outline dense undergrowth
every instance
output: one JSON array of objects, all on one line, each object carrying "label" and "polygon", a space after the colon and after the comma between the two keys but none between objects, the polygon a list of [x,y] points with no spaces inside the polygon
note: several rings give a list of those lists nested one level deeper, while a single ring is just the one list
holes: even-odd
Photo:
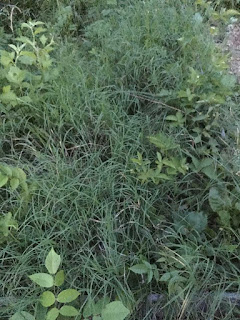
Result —
[{"label": "dense undergrowth", "polygon": [[0,154],[1,158],[0,175],[1,216],[0,221],[0,319],[9,319],[16,312],[25,311],[36,315],[36,320],[44,320],[45,316],[38,312],[40,289],[27,277],[37,272],[45,272],[43,261],[52,246],[61,257],[66,279],[63,289],[72,287],[82,294],[73,304],[80,313],[75,319],[100,320],[100,316],[86,313],[86,304],[104,297],[112,301],[121,301],[130,312],[129,319],[238,319],[239,313],[237,295],[239,291],[239,216],[240,212],[239,151],[239,86],[228,66],[229,56],[224,53],[219,44],[224,38],[224,30],[233,17],[238,18],[238,1],[180,1],[138,0],[120,1],[111,0],[87,1],[34,1],[25,0],[1,5],[0,73]]}]

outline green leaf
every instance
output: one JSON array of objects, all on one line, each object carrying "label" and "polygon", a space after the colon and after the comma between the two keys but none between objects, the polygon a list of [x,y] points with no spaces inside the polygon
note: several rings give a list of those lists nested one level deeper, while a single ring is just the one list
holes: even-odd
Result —
[{"label": "green leaf", "polygon": [[10,319],[11,320],[35,320],[35,317],[30,314],[30,313],[23,311],[19,312],[18,312],[13,315]]},{"label": "green leaf", "polygon": [[0,166],[0,172],[1,170],[3,174],[9,176],[7,177],[12,177],[12,170],[9,166],[1,165]]},{"label": "green leaf", "polygon": [[25,78],[26,74],[26,71],[24,70],[22,70],[15,66],[11,66],[6,76],[7,80],[12,83],[19,85],[22,83]]},{"label": "green leaf", "polygon": [[61,315],[69,317],[77,316],[79,313],[77,309],[71,306],[69,306],[65,305],[67,306],[62,306],[60,310],[59,310]]},{"label": "green leaf", "polygon": [[174,115],[170,115],[166,117],[166,120],[171,121],[178,121],[178,118]]},{"label": "green leaf", "polygon": [[40,300],[41,304],[45,307],[49,307],[55,303],[55,298],[54,294],[50,291],[47,291],[43,292]]},{"label": "green leaf", "polygon": [[12,65],[15,55],[15,53],[14,52],[10,52],[2,50],[0,51],[1,55],[0,62],[4,67],[8,67],[11,63]]},{"label": "green leaf", "polygon": [[130,270],[136,274],[144,274],[148,273],[149,268],[144,264],[137,264],[133,266],[128,269]]},{"label": "green leaf", "polygon": [[44,47],[47,41],[47,37],[44,35],[43,34],[40,38],[40,42],[41,42]]},{"label": "green leaf", "polygon": [[228,195],[227,192],[227,190],[221,190],[214,187],[212,187],[209,192],[209,203],[211,208],[214,212],[218,212],[222,210],[229,209],[232,205],[231,200]]},{"label": "green leaf", "polygon": [[53,308],[47,313],[46,320],[56,320],[59,314],[59,310],[57,308]]},{"label": "green leaf", "polygon": [[212,165],[207,167],[206,167],[201,170],[201,171],[211,179],[214,180],[216,180],[218,176],[217,175],[216,170],[214,165]]},{"label": "green leaf", "polygon": [[150,283],[152,281],[153,277],[153,272],[150,268],[148,271],[147,278],[147,283]]},{"label": "green leaf", "polygon": [[34,47],[34,43],[27,37],[23,36],[16,38],[16,40],[24,43],[29,44],[33,47]]},{"label": "green leaf", "polygon": [[84,318],[88,318],[94,314],[95,312],[95,304],[93,300],[92,299],[88,299],[88,300],[84,307],[83,312],[83,316]]},{"label": "green leaf", "polygon": [[73,289],[66,289],[59,293],[59,295],[57,297],[57,301],[61,303],[69,303],[75,300],[80,294],[77,290]]},{"label": "green leaf", "polygon": [[45,260],[45,265],[47,269],[50,274],[55,274],[57,271],[60,265],[61,261],[61,257],[55,252],[53,248],[52,248],[48,254]]},{"label": "green leaf", "polygon": [[12,190],[16,190],[18,188],[19,184],[19,179],[15,178],[12,178],[10,181],[10,186]]},{"label": "green leaf", "polygon": [[170,167],[174,169],[176,169],[176,167],[173,161],[171,160],[173,159],[170,160],[166,158],[164,158],[162,162],[164,163],[162,164],[166,164],[165,165]]},{"label": "green leaf", "polygon": [[106,306],[102,312],[101,317],[102,315],[102,320],[124,320],[130,313],[130,311],[124,306],[122,302],[118,301],[113,301],[115,302],[112,302],[107,305]]},{"label": "green leaf", "polygon": [[230,227],[230,221],[231,217],[229,211],[225,210],[222,210],[218,211],[218,214],[222,225],[226,227]]},{"label": "green leaf", "polygon": [[227,16],[225,17],[231,16],[240,15],[240,12],[234,9],[228,9],[230,10],[226,10],[223,14],[223,16]]},{"label": "green leaf", "polygon": [[209,158],[205,158],[203,159],[202,159],[200,163],[200,167],[201,169],[212,165],[213,163],[213,159]]},{"label": "green leaf", "polygon": [[157,178],[164,180],[168,180],[171,181],[172,179],[172,178],[165,174],[160,173],[160,174],[157,175]]},{"label": "green leaf", "polygon": [[24,64],[28,65],[32,65],[32,64],[36,63],[37,58],[35,54],[33,52],[29,51],[22,51],[20,54],[19,61]]},{"label": "green leaf", "polygon": [[1,172],[0,174],[0,188],[4,186],[5,184],[6,186],[6,182],[7,183],[9,178],[7,177],[9,176],[3,175]]},{"label": "green leaf", "polygon": [[48,312],[47,308],[43,307],[40,301],[38,301],[36,305],[35,312],[35,314],[36,320],[44,320],[42,319],[46,320],[47,310]]},{"label": "green leaf", "polygon": [[53,286],[54,282],[54,280],[52,276],[46,273],[37,273],[30,276],[29,277],[32,281],[42,287],[44,287],[49,288]]},{"label": "green leaf", "polygon": [[18,178],[21,182],[24,181],[26,181],[26,177],[27,179],[25,172],[20,168],[13,168],[12,171],[13,178],[14,177]]},{"label": "green leaf", "polygon": [[42,27],[39,27],[35,29],[34,34],[36,35],[40,33],[42,33],[46,31],[46,29]]},{"label": "green leaf", "polygon": [[169,280],[171,278],[171,274],[172,273],[168,272],[164,274],[160,277],[159,281],[165,282]]},{"label": "green leaf", "polygon": [[178,146],[171,137],[166,136],[166,135],[161,132],[160,133],[154,136],[150,136],[148,137],[150,142],[151,143],[155,145],[157,147],[164,151],[165,151],[177,148]]},{"label": "green leaf", "polygon": [[195,230],[200,233],[206,229],[207,225],[207,215],[206,215],[202,212],[189,212],[186,217],[186,222],[188,223],[189,227]]},{"label": "green leaf", "polygon": [[[3,87],[3,92],[0,96],[0,101],[4,104],[8,105],[9,104],[13,106],[16,106],[18,104],[17,99],[17,97],[15,93],[11,90],[8,92],[4,92],[4,88],[5,88],[7,87]],[[10,89],[10,86],[6,86],[9,87]]]},{"label": "green leaf", "polygon": [[3,235],[3,236],[7,237],[9,235],[11,227],[12,229],[13,227],[16,231],[18,229],[18,225],[16,220],[12,219],[12,214],[10,212],[5,215],[5,216],[0,219],[0,231]]},{"label": "green leaf", "polygon": [[106,306],[106,305],[110,303],[110,298],[108,297],[104,297],[100,299],[100,301],[99,299],[95,305],[93,314],[100,314],[102,311]]},{"label": "green leaf", "polygon": [[59,270],[55,276],[54,283],[55,286],[61,286],[64,282],[65,279],[64,270],[60,270],[60,272]]}]

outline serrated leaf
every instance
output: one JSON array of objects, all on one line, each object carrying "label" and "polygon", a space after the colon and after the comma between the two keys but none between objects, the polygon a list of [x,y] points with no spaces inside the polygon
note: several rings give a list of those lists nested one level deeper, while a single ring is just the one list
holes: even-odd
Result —
[{"label": "serrated leaf", "polygon": [[67,306],[62,306],[60,310],[59,309],[60,314],[64,316],[69,317],[77,316],[79,313],[77,309],[71,306],[69,306],[65,305]]},{"label": "serrated leaf", "polygon": [[52,306],[55,302],[55,298],[54,294],[50,291],[46,291],[42,293],[40,301],[43,306],[47,308],[48,307]]},{"label": "serrated leaf", "polygon": [[60,286],[64,283],[65,277],[64,270],[60,270],[60,272],[59,270],[55,276],[54,285],[56,286]]},{"label": "serrated leaf", "polygon": [[47,41],[47,37],[43,34],[40,38],[40,42],[41,42],[44,47]]},{"label": "serrated leaf", "polygon": [[19,312],[18,312],[13,315],[10,319],[11,320],[35,320],[35,317],[30,314],[30,313],[23,311]]},{"label": "serrated leaf", "polygon": [[17,189],[19,185],[19,179],[15,178],[11,178],[13,179],[10,179],[10,186],[13,191]]},{"label": "serrated leaf", "polygon": [[164,180],[168,180],[171,181],[172,179],[172,178],[165,174],[161,173],[157,175],[157,178]]},{"label": "serrated leaf", "polygon": [[30,28],[30,25],[26,23],[22,23],[21,26],[21,28]]},{"label": "serrated leaf", "polygon": [[30,276],[29,277],[32,281],[42,287],[44,287],[49,288],[53,286],[54,282],[54,280],[52,276],[46,273],[37,273]]},{"label": "serrated leaf", "polygon": [[47,269],[50,274],[55,274],[57,271],[60,265],[61,261],[61,257],[55,252],[53,248],[52,248],[48,254],[45,260],[45,265]]},{"label": "serrated leaf", "polygon": [[6,182],[7,183],[9,178],[7,177],[9,176],[3,175],[1,172],[0,174],[0,188],[4,186],[5,184],[6,186]]},{"label": "serrated leaf", "polygon": [[102,318],[102,320],[124,320],[130,313],[130,311],[124,306],[122,302],[118,301],[114,301],[114,302],[109,303],[104,309],[101,314]]},{"label": "serrated leaf", "polygon": [[148,273],[149,268],[144,264],[137,264],[133,266],[128,269],[130,270],[136,274],[144,274]]},{"label": "serrated leaf", "polygon": [[37,58],[35,54],[33,52],[29,51],[22,51],[20,54],[19,61],[22,63],[27,65],[31,65],[35,63]]},{"label": "serrated leaf", "polygon": [[34,43],[29,38],[24,36],[19,36],[21,37],[16,38],[16,40],[21,42],[29,44],[33,47],[34,47]]},{"label": "serrated leaf", "polygon": [[162,160],[163,164],[164,164],[174,169],[176,169],[175,165],[173,161],[169,160],[166,158],[164,160],[163,158],[163,162]]},{"label": "serrated leaf", "polygon": [[46,31],[46,29],[42,27],[39,27],[35,29],[34,34],[36,35],[40,33],[42,33]]},{"label": "serrated leaf", "polygon": [[0,60],[1,64],[5,67],[7,67],[11,64],[12,64],[15,57],[15,53],[14,52],[10,52],[2,50],[0,52],[1,56]]},{"label": "serrated leaf", "polygon": [[61,303],[69,303],[75,300],[80,294],[77,290],[73,289],[66,289],[59,293],[59,295],[57,297],[57,301]]},{"label": "serrated leaf", "polygon": [[59,310],[57,308],[53,308],[47,313],[46,320],[56,320],[59,315]]}]

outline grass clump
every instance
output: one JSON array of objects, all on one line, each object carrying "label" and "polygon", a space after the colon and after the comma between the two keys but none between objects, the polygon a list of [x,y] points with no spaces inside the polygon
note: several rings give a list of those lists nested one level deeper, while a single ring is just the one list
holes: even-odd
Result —
[{"label": "grass clump", "polygon": [[[17,67],[29,75],[19,83],[10,85],[17,98],[32,99],[17,105],[0,97],[2,118],[0,152],[4,165],[20,168],[26,173],[30,191],[26,202],[16,190],[8,190],[3,182],[1,189],[2,220],[8,217],[5,213],[10,209],[17,230],[11,229],[1,246],[0,284],[0,319],[8,319],[16,312],[24,311],[33,314],[41,290],[33,285],[27,276],[45,270],[43,264],[44,258],[52,246],[61,255],[67,280],[63,287],[75,289],[82,294],[74,306],[83,317],[89,318],[84,311],[88,302],[95,302],[104,297],[113,302],[119,299],[131,312],[128,319],[234,319],[238,317],[237,296],[239,289],[239,230],[238,127],[238,86],[233,76],[228,73],[228,58],[222,54],[211,34],[209,15],[191,1],[178,2],[149,0],[121,2],[111,1],[93,3],[79,2],[63,3],[37,3],[35,8],[25,1],[22,6],[29,7],[41,19],[52,23],[48,31],[55,36],[54,52],[45,52],[58,72],[54,77],[36,87],[29,76],[41,78],[45,70],[37,59],[35,64]],[[2,90],[6,85],[11,65],[3,66],[5,72],[1,81]],[[9,47],[5,44],[0,59],[6,58]],[[79,24],[76,20],[81,9],[84,17]],[[17,61],[14,56],[9,63],[15,65]],[[26,48],[32,45],[24,38]],[[137,175],[133,173],[135,162]],[[46,72],[52,76],[51,68]]]}]

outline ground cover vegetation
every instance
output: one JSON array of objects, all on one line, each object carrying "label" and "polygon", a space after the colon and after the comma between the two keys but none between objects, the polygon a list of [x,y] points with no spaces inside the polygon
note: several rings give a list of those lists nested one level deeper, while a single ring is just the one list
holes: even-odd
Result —
[{"label": "ground cover vegetation", "polygon": [[240,317],[239,275],[240,179],[239,85],[236,77],[229,72],[229,54],[223,49],[228,23],[238,23],[240,1],[170,0],[118,0],[28,1],[30,0],[0,2],[0,136],[0,248],[0,319],[25,320],[77,319],[82,320],[236,319]]}]

